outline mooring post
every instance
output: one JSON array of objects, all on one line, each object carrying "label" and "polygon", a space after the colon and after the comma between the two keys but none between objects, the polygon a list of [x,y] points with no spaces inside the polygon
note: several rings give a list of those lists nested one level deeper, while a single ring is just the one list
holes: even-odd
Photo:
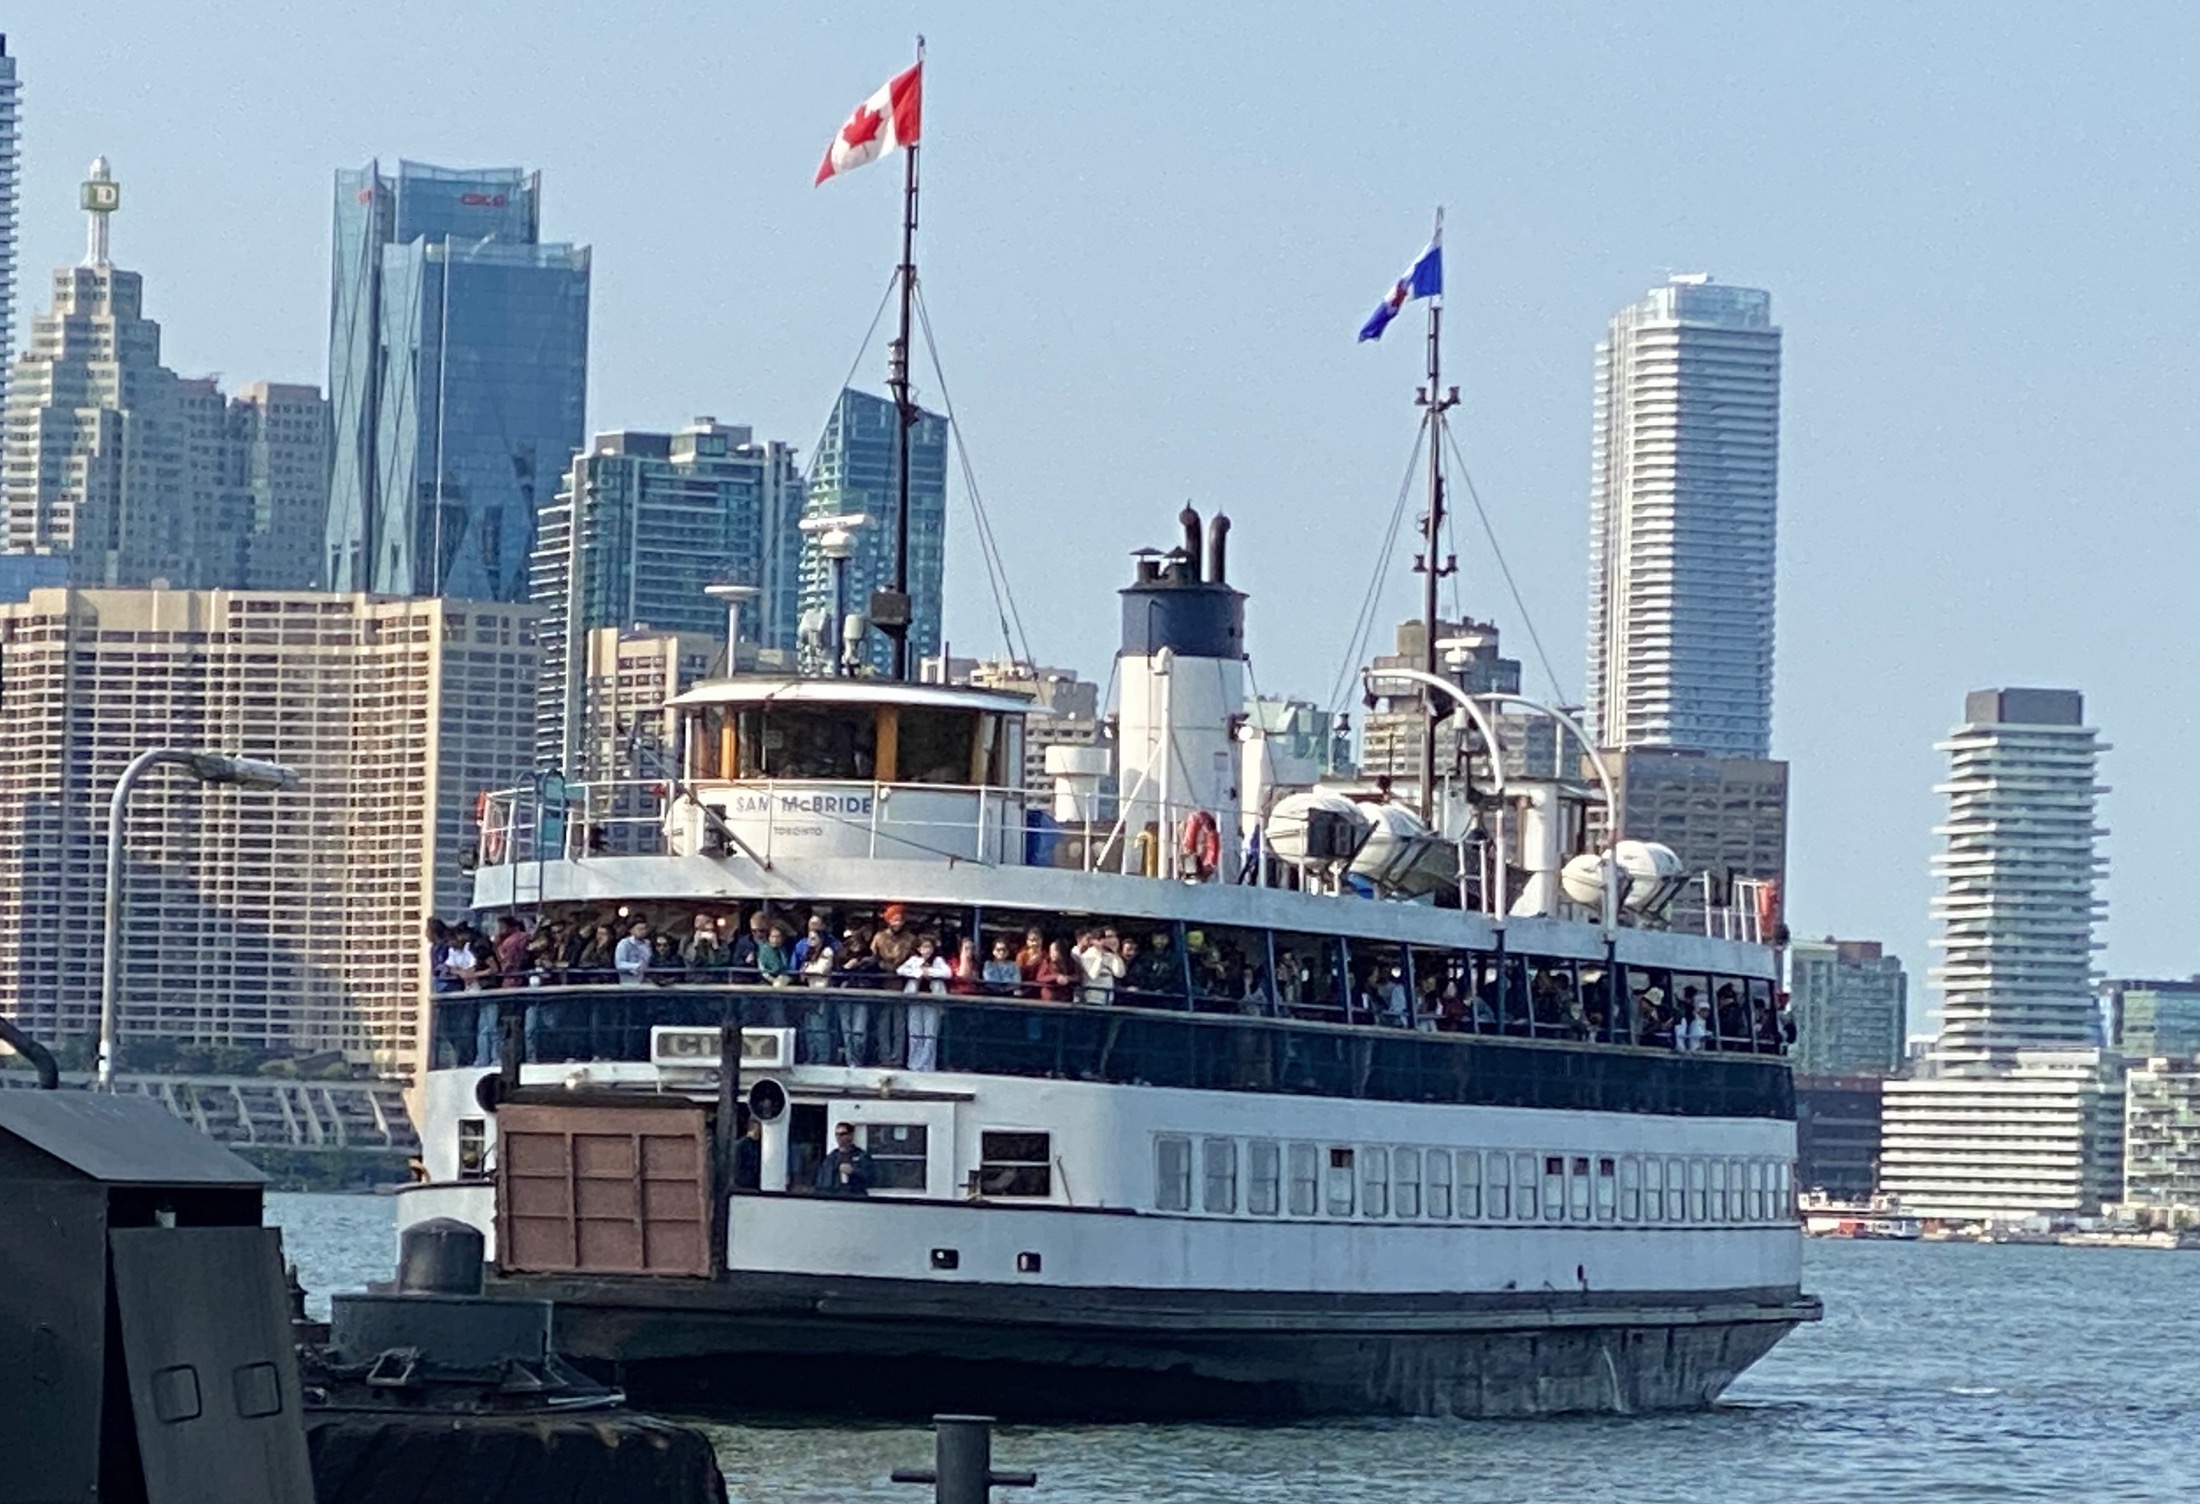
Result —
[{"label": "mooring post", "polygon": [[991,1468],[992,1417],[951,1415],[934,1416],[935,1435],[935,1466],[931,1469],[896,1469],[890,1476],[895,1483],[932,1484],[936,1504],[988,1504],[992,1487],[1033,1487],[1037,1476],[1029,1471],[1002,1472]]}]

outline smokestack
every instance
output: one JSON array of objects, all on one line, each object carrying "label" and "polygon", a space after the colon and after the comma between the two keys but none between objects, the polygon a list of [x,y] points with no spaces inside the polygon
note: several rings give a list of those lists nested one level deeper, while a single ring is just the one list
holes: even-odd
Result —
[{"label": "smokestack", "polygon": [[1190,580],[1196,582],[1202,579],[1202,544],[1200,528],[1201,520],[1197,511],[1188,505],[1179,513],[1179,521],[1183,531],[1183,550]]},{"label": "smokestack", "polygon": [[1226,515],[1218,512],[1210,521],[1208,529],[1208,571],[1206,578],[1209,582],[1219,584],[1226,583],[1226,548],[1231,523]]}]

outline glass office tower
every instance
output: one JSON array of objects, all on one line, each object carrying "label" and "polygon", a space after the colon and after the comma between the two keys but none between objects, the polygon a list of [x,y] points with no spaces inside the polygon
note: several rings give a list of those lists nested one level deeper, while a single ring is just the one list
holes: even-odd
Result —
[{"label": "glass office tower", "polygon": [[[846,567],[845,609],[864,612],[872,593],[892,583],[896,538],[896,411],[892,401],[848,388],[842,393],[812,464],[803,511],[804,518],[864,513],[870,522],[856,533],[856,551]],[[910,543],[908,573],[912,618],[909,637],[911,675],[922,660],[941,652],[946,518],[947,420],[922,410],[910,437]],[[834,572],[813,537],[804,541],[800,578],[800,603],[805,624],[829,623],[834,603]],[[880,675],[892,672],[892,641],[874,630],[865,645],[864,658]]]},{"label": "glass office tower", "polygon": [[389,177],[374,163],[336,176],[329,384],[335,434],[324,584],[335,589],[517,601],[527,597],[527,565],[540,509],[549,504],[583,438],[591,255],[586,247],[539,244],[540,175],[509,168],[460,172],[405,162]]}]

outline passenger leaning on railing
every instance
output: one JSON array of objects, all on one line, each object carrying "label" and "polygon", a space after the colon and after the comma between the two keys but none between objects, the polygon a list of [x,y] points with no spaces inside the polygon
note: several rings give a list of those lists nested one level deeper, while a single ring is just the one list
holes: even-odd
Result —
[{"label": "passenger leaning on railing", "polygon": [[[934,995],[947,993],[954,976],[953,966],[939,954],[937,937],[927,934],[919,938],[914,954],[896,970],[905,981],[905,993],[921,995]],[[908,1054],[907,1065],[912,1070],[936,1070],[942,1008],[937,1003],[913,1001],[906,1005]]]}]

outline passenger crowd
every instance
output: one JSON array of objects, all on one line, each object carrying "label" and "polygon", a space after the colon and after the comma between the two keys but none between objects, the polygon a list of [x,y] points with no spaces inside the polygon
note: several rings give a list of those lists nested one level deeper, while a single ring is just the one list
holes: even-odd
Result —
[{"label": "passenger crowd", "polygon": [[[1492,956],[1360,940],[1139,920],[1070,921],[1050,936],[1044,924],[992,923],[990,917],[890,903],[851,911],[840,926],[821,908],[784,912],[763,905],[743,915],[712,910],[552,914],[531,928],[515,915],[501,916],[490,929],[430,920],[428,959],[436,993],[567,986],[742,985],[1014,998],[1045,1003],[1115,1004],[1452,1032],[1632,1043],[1677,1049],[1781,1053],[1793,1029],[1765,983],[1630,968],[1624,989],[1613,988],[1602,963]],[[933,1067],[941,1008],[921,1000],[893,1009],[823,1001],[772,1009],[780,1024],[801,1030],[803,1059]],[[494,1060],[496,1006],[479,1006],[479,1064]],[[527,1007],[530,1037],[551,1008]]]}]

